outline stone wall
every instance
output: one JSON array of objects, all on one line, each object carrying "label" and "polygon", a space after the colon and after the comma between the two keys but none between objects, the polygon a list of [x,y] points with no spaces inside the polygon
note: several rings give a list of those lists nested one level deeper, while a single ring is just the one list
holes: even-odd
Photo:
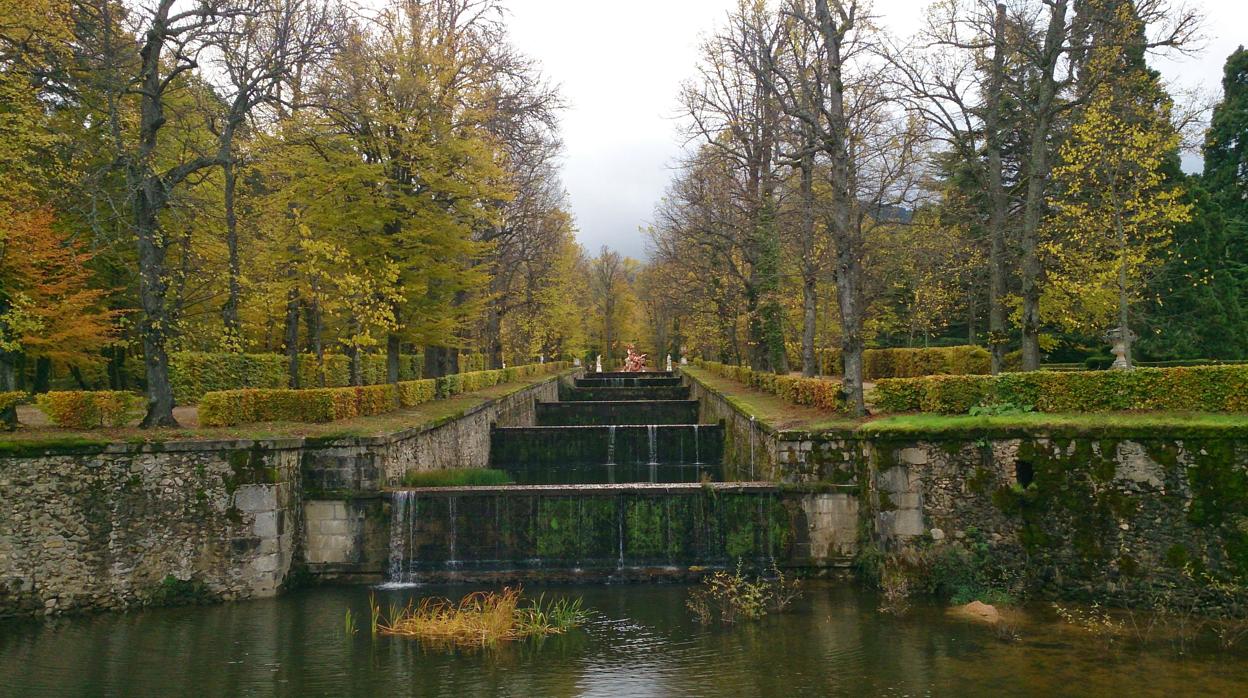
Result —
[{"label": "stone wall", "polygon": [[724,396],[700,381],[693,374],[685,373],[684,378],[691,389],[691,396],[700,402],[700,421],[704,423],[723,422],[725,430],[724,461],[730,472],[729,477],[775,481],[789,483],[816,483],[855,484],[863,447],[860,438],[853,433],[780,431],[765,423],[759,422]]},{"label": "stone wall", "polygon": [[[97,446],[53,445],[0,452],[0,617],[269,596],[276,594],[298,568],[339,579],[379,578],[387,552],[389,520],[379,489],[400,480],[407,468],[482,467],[488,462],[489,424],[531,424],[534,399],[554,400],[560,376],[554,377],[431,426],[373,439],[195,441]],[[310,494],[321,498],[304,504]]]},{"label": "stone wall", "polygon": [[551,377],[529,387],[434,424],[382,437],[362,437],[316,442],[303,449],[302,466],[305,483],[306,569],[319,579],[342,581],[380,581],[384,576],[390,537],[390,513],[388,500],[378,495],[384,488],[399,486],[407,470],[430,470],[446,468],[485,467],[489,466],[491,425],[526,426],[535,422],[535,402],[556,401],[561,383],[570,380],[573,372]]},{"label": "stone wall", "polygon": [[308,496],[312,498],[339,498],[358,493],[374,493],[386,487],[398,486],[407,470],[432,470],[445,468],[488,467],[490,452],[490,426],[526,426],[534,423],[534,401],[553,401],[557,400],[559,383],[566,375],[548,378],[529,387],[493,401],[486,402],[452,418],[417,428],[379,437],[356,437],[310,441],[303,451],[303,469]]},{"label": "stone wall", "polygon": [[1108,599],[1130,604],[1148,603],[1151,596],[1166,588],[1198,590],[1208,586],[1196,577],[1203,573],[1241,578],[1248,573],[1248,439],[1210,436],[1174,437],[1098,435],[1094,437],[1033,435],[1024,437],[893,441],[877,441],[872,448],[871,484],[864,509],[870,512],[877,541],[887,549],[918,550],[935,546],[984,546],[990,565],[1024,580],[1029,590],[1042,595]]},{"label": "stone wall", "polygon": [[0,616],[93,609],[116,609],[184,600],[248,598],[275,594],[288,575],[300,544],[299,442],[189,442],[156,446],[115,444],[107,448],[65,449],[35,457],[0,456],[0,491],[5,495],[0,511]]},{"label": "stone wall", "polygon": [[[966,430],[927,436],[871,431],[805,433],[780,432],[754,421],[731,401],[686,373],[695,397],[701,399],[703,420],[723,420],[726,427],[725,469],[782,482],[817,484],[856,492],[858,543],[901,554],[910,560],[936,556],[983,564],[988,574],[1020,584],[1036,596],[1098,599],[1133,605],[1148,604],[1169,590],[1179,590],[1190,599],[1211,587],[1202,575],[1248,579],[1248,437],[1231,429],[1176,427],[1173,433],[1127,428],[1055,431],[1042,429]],[[822,530],[844,532],[844,525],[828,523]]]}]

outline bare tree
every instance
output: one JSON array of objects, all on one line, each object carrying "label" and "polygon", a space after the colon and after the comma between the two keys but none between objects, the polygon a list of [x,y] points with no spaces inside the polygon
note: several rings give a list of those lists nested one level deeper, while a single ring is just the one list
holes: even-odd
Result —
[{"label": "bare tree", "polygon": [[253,11],[225,19],[219,37],[212,48],[224,80],[217,90],[227,106],[224,115],[210,120],[210,128],[217,135],[224,176],[224,207],[228,256],[227,297],[221,311],[228,343],[233,350],[241,350],[241,327],[238,313],[241,294],[239,244],[235,206],[237,157],[234,145],[236,135],[261,106],[273,107],[280,114],[286,107],[297,108],[302,100],[301,83],[305,74],[331,54],[335,47],[335,16],[329,4],[318,0],[260,0]]}]

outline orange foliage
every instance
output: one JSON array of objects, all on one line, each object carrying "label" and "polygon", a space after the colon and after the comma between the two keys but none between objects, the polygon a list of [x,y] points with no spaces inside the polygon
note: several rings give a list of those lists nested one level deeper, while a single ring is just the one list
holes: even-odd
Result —
[{"label": "orange foliage", "polygon": [[46,357],[62,363],[78,365],[99,361],[99,349],[115,341],[117,331],[114,322],[119,312],[103,308],[102,301],[108,290],[89,288],[91,271],[85,266],[91,255],[53,227],[54,215],[48,207],[22,211],[8,211],[0,225],[0,288],[11,294],[22,294],[29,302],[27,313],[34,322],[21,336],[22,350],[32,357]]}]

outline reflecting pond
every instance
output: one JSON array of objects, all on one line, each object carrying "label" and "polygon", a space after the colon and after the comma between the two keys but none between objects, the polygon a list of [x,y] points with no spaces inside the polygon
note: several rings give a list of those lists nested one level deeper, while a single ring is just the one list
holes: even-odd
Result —
[{"label": "reflecting pond", "polygon": [[[683,605],[689,588],[681,585],[639,585],[528,587],[526,594],[580,595],[594,616],[585,627],[562,636],[510,644],[493,649],[450,653],[398,638],[371,638],[367,629],[369,589],[362,587],[319,588],[263,601],[51,620],[0,623],[0,695],[122,695],[126,696],[347,695],[719,696],[872,695],[908,696],[1201,695],[1248,695],[1248,654],[1190,647],[1183,655],[1170,642],[1157,642],[1147,650],[1114,647],[1037,615],[1017,620],[1018,641],[1003,642],[992,629],[952,617],[936,605],[918,604],[903,618],[878,613],[874,597],[847,584],[811,583],[792,611],[753,624],[705,629],[693,622]],[[382,607],[431,594],[460,596],[465,588],[415,587],[375,592]],[[344,614],[350,608],[362,627],[353,637],[344,632]]]}]

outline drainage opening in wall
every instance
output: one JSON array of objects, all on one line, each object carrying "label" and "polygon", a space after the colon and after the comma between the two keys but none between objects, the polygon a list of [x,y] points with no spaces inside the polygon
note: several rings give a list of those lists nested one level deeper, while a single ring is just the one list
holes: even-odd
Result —
[{"label": "drainage opening in wall", "polygon": [[1017,484],[1024,488],[1030,485],[1034,480],[1034,472],[1032,464],[1028,462],[1019,460],[1015,464],[1015,480]]}]

